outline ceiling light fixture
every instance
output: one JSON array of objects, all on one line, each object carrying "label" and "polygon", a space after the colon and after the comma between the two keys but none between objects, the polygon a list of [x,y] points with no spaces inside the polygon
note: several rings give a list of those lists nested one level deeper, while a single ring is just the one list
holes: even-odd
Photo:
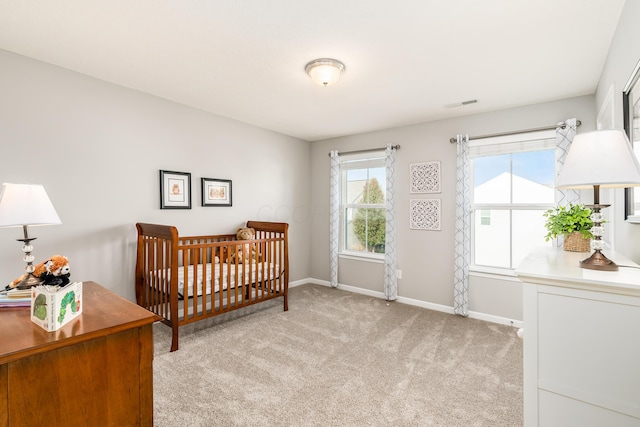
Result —
[{"label": "ceiling light fixture", "polygon": [[305,67],[305,71],[315,83],[325,87],[330,86],[337,83],[341,75],[344,71],[345,67],[343,63],[337,60],[328,58],[322,58],[320,59],[316,59],[308,63]]}]

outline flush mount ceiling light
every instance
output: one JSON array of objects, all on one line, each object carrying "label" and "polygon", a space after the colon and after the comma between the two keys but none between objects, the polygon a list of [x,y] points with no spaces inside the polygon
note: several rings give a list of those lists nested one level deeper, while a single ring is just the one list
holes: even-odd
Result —
[{"label": "flush mount ceiling light", "polygon": [[341,75],[344,71],[345,67],[343,63],[337,60],[328,58],[322,58],[320,59],[316,59],[308,63],[305,67],[306,72],[314,82],[322,86],[329,86],[337,83]]}]

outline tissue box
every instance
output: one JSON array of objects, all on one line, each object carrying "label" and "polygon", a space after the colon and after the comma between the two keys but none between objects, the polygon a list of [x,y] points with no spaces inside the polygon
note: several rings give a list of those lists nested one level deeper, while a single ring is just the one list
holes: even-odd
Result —
[{"label": "tissue box", "polygon": [[55,286],[37,286],[32,288],[31,299],[31,320],[44,329],[48,331],[54,331],[59,329],[66,324],[79,317],[82,312],[82,282],[72,282],[63,287]]}]

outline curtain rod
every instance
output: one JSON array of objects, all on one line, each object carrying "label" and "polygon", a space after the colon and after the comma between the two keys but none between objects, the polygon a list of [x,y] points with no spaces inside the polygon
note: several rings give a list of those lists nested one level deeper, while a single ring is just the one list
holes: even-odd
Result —
[{"label": "curtain rod", "polygon": [[[338,155],[355,154],[370,152],[375,151],[381,151],[386,149],[386,147],[381,147],[383,148],[375,148],[358,150],[345,152],[338,152]],[[393,149],[398,150],[400,147],[400,145],[395,145],[390,147]],[[328,155],[331,156],[330,152]]]},{"label": "curtain rod", "polygon": [[[469,137],[469,140],[474,139],[483,139],[503,136],[516,135],[514,134],[528,133],[540,131],[556,129],[559,127],[563,129],[567,127],[565,122],[561,122],[556,125],[552,126],[542,127],[524,130],[507,132],[501,133],[490,134],[478,136]],[[457,143],[457,138],[455,137],[450,138],[450,143]],[[577,120],[576,125],[578,128],[581,124],[581,121]]]}]

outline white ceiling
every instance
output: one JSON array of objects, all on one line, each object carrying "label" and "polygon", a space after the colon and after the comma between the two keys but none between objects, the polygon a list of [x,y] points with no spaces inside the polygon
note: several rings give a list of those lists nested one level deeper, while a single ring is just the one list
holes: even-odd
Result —
[{"label": "white ceiling", "polygon": [[[594,93],[625,0],[249,0],[0,0],[0,48],[197,108],[310,141]],[[313,84],[304,71],[305,63],[320,57],[338,58],[346,65],[344,76],[336,86],[325,88]],[[449,105],[477,98],[477,104],[445,109]]]}]

